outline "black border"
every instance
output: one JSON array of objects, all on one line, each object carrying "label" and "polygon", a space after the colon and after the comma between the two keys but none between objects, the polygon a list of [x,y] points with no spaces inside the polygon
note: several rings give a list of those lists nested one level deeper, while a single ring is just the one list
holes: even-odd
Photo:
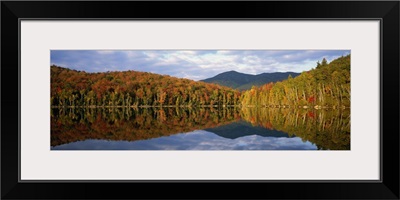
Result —
[{"label": "black border", "polygon": [[[139,2],[129,1],[117,2],[95,1],[88,2],[14,1],[1,1],[1,10],[1,125],[1,199],[75,199],[92,198],[96,199],[111,198],[115,199],[124,198],[170,198],[174,199],[215,198],[239,199],[260,198],[285,199],[399,199],[399,15],[399,1],[356,1],[352,2],[336,1],[304,1],[289,1],[279,2],[271,1],[241,2],[237,1],[231,2]],[[196,181],[174,182],[169,181],[102,183],[94,182],[66,182],[52,183],[18,182],[19,144],[18,140],[20,104],[19,87],[20,80],[19,67],[19,19],[38,19],[134,19],[215,20],[224,19],[255,20],[272,19],[276,20],[293,19],[306,19],[310,20],[327,19],[345,20],[352,19],[381,19],[381,82],[381,133],[385,137],[381,137],[382,150],[381,164],[383,177],[381,182],[358,181],[354,182],[308,182],[304,181],[288,182],[228,182]],[[159,190],[164,188],[169,192],[156,192],[148,193],[146,189]]]},{"label": "black border", "polygon": [[[345,183],[378,183],[382,182],[382,170],[380,170],[379,176],[379,180],[364,180],[360,179],[344,180],[327,179],[325,180],[254,180],[248,180],[244,179],[238,180],[221,179],[215,180],[172,180],[157,179],[149,180],[101,180],[103,179],[96,180],[90,179],[92,180],[21,180],[21,109],[21,63],[21,50],[19,47],[18,55],[19,66],[18,67],[18,79],[19,83],[18,90],[19,99],[18,109],[19,107],[18,126],[19,130],[18,137],[19,153],[18,151],[19,169],[18,177],[19,182],[44,183],[44,182],[51,183],[83,182],[86,183],[100,183],[104,182],[115,183],[141,183],[146,182],[153,183],[160,182],[158,183],[181,182],[216,182],[220,183],[239,182],[247,183],[251,182],[274,183],[278,182],[283,183]],[[380,28],[379,26],[380,35],[382,35],[382,19],[375,18],[353,19],[336,18],[327,20],[322,18],[315,19],[303,18],[273,18],[275,19],[261,18],[248,19],[238,18],[217,18],[213,19],[207,18],[187,18],[183,19],[175,18],[83,18],[85,19],[67,18],[60,19],[54,18],[19,18],[18,22],[19,26],[19,32],[18,43],[21,48],[21,42],[21,21],[96,21],[164,21],[168,22],[173,21],[230,21],[234,22],[241,21],[250,21],[248,22],[257,21],[298,21],[302,22],[307,21],[349,21],[347,20],[356,21],[374,21],[379,22]],[[382,126],[380,126],[379,139],[379,156],[380,154],[379,163],[379,169],[382,169],[382,140],[381,142],[382,134]],[[381,93],[383,84],[382,71],[382,60],[379,61],[380,93]],[[379,48],[382,49],[382,37],[380,37],[380,43]],[[192,49],[179,49],[182,50],[194,50]],[[382,102],[382,96],[380,96],[380,102]],[[382,53],[380,51],[380,58],[382,57]],[[313,50],[312,48],[307,50]],[[323,50],[322,48],[317,50]],[[382,107],[381,103],[380,107]]]}]

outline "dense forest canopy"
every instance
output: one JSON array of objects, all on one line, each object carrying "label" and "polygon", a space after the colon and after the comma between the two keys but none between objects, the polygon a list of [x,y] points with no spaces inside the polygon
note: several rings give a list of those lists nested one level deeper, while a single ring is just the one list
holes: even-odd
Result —
[{"label": "dense forest canopy", "polygon": [[350,107],[350,55],[346,55],[334,60],[329,65],[324,58],[320,64],[318,61],[316,68],[302,73],[293,79],[290,75],[287,80],[275,83],[269,83],[259,87],[254,87],[250,90],[243,92],[241,101],[243,106],[251,105],[260,106],[269,106],[284,105],[299,106],[346,107]]},{"label": "dense forest canopy", "polygon": [[193,81],[188,79],[177,78],[173,77],[145,72],[132,71],[97,73],[87,73],[83,71],[72,70],[55,66],[51,66],[51,104],[54,106],[118,106],[126,107],[147,106],[201,106],[209,105],[213,106],[230,105],[239,105],[239,101],[240,93],[233,89],[219,85]]},{"label": "dense forest canopy", "polygon": [[336,107],[350,107],[350,54],[334,60],[329,63],[324,59],[320,63],[318,62],[316,68],[302,73],[296,77],[289,75],[287,79],[276,83],[270,83],[260,86],[254,86],[249,90],[241,91],[215,84],[145,72],[131,71],[96,73],[88,73],[55,66],[51,66],[51,105],[55,107],[127,107],[150,106],[183,106],[187,107],[210,106],[256,106],[260,107],[291,106]]}]

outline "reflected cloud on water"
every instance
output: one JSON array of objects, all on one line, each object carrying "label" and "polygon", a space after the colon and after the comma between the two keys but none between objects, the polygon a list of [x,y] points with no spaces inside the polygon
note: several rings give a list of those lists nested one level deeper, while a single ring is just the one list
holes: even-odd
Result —
[{"label": "reflected cloud on water", "polygon": [[168,136],[146,140],[135,141],[131,142],[125,141],[119,141],[97,140],[93,139],[66,144],[53,147],[52,150],[315,150],[317,149],[316,145],[309,142],[308,141],[304,142],[298,137],[291,138],[279,137],[281,138],[271,137],[264,137],[256,135],[247,136],[234,139],[229,139],[221,137],[211,132],[201,130],[191,132]]}]

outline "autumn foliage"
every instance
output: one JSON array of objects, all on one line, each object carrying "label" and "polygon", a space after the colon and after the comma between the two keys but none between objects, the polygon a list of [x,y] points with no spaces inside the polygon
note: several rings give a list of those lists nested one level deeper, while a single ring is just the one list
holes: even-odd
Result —
[{"label": "autumn foliage", "polygon": [[255,86],[250,90],[243,92],[241,101],[243,106],[248,106],[248,105],[265,107],[286,106],[310,106],[333,107],[350,107],[350,55],[338,58],[329,63],[324,59],[322,63],[318,63],[315,69],[305,72],[294,78],[289,76],[287,80],[275,83],[271,83],[258,87]]},{"label": "autumn foliage", "polygon": [[227,87],[214,84],[146,72],[130,71],[116,72],[90,73],[63,68],[56,66],[51,66],[51,105],[55,107],[110,107],[177,106],[181,107],[218,106],[260,106],[264,107],[285,106],[307,106],[350,107],[350,55],[335,59],[329,65],[325,59],[312,70],[305,72],[294,78],[289,75],[288,79],[277,83],[269,83],[259,87],[254,86],[249,90],[242,92]]},{"label": "autumn foliage", "polygon": [[193,81],[188,79],[178,78],[162,75],[144,72],[132,71],[116,72],[94,73],[72,70],[56,66],[51,66],[51,105],[59,107],[71,106],[76,107],[80,106],[87,107],[126,107],[149,106],[212,106],[235,105],[239,104],[240,96],[239,92],[230,88],[213,84]]}]

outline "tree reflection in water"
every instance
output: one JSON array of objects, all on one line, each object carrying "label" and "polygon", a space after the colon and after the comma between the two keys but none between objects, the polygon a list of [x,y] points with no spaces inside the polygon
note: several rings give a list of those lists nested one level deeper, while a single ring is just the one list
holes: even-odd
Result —
[{"label": "tree reflection in water", "polygon": [[[334,150],[350,150],[350,113],[348,109],[344,110],[339,109],[335,110],[295,109],[261,108],[240,108],[236,107],[214,108],[174,108],[165,108],[157,107],[155,108],[58,108],[51,109],[51,146],[56,146],[73,142],[82,141],[91,139],[117,141],[133,141],[144,140],[205,129],[210,130],[214,128],[243,121],[249,122],[253,127],[279,131],[286,133],[291,137],[300,137],[304,141],[308,141],[315,144],[319,149],[323,150],[327,149]],[[229,135],[229,133],[224,133],[224,135]]]}]

